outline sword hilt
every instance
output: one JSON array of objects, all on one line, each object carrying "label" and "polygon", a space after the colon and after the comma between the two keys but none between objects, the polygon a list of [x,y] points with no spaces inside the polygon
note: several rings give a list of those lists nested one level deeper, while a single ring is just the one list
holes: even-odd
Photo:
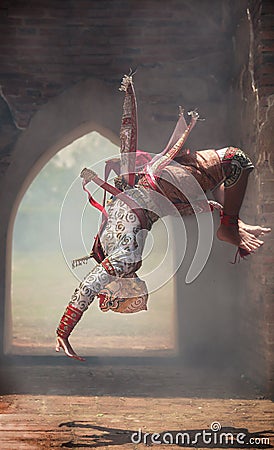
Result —
[{"label": "sword hilt", "polygon": [[83,264],[87,264],[87,263],[89,259],[93,258],[94,254],[92,251],[89,255],[79,258],[73,260],[72,263],[72,269],[76,268],[77,267],[82,265]]},{"label": "sword hilt", "polygon": [[81,179],[82,177],[86,183],[87,183],[95,179],[95,178],[99,176],[93,170],[86,168],[85,168],[81,171],[80,175]]}]

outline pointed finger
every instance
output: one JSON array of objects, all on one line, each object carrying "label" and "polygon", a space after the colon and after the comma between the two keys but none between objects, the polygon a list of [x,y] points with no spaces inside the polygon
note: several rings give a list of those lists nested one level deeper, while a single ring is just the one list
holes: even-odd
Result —
[{"label": "pointed finger", "polygon": [[85,358],[82,357],[77,355],[74,355],[71,357],[82,362],[86,361]]}]

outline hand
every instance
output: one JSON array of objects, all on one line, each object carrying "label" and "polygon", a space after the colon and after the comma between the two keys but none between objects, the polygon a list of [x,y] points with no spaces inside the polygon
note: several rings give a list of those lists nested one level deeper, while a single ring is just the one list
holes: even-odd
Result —
[{"label": "hand", "polygon": [[81,361],[85,361],[85,359],[80,356],[77,355],[70,344],[68,338],[63,338],[59,336],[58,335],[56,342],[56,352],[59,352],[61,348],[64,352],[68,357]]}]

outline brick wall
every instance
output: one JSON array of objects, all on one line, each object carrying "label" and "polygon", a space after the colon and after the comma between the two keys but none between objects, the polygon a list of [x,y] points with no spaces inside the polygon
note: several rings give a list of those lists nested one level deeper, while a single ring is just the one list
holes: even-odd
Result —
[{"label": "brick wall", "polygon": [[[1,94],[0,99],[0,174],[4,175],[13,159],[14,144],[37,112],[53,99],[73,86],[89,78],[100,79],[116,90],[122,75],[131,68],[139,68],[135,77],[140,116],[139,121],[141,149],[152,144],[151,151],[158,151],[160,145],[164,145],[176,118],[177,105],[183,105],[187,110],[196,107],[207,121],[200,123],[190,142],[193,147],[200,148],[219,147],[231,144],[248,148],[258,167],[254,180],[250,183],[244,215],[251,220],[259,218],[268,224],[273,218],[273,206],[270,195],[273,183],[273,162],[270,153],[271,120],[273,120],[272,76],[273,64],[271,53],[273,38],[272,24],[273,10],[272,1],[249,1],[205,0],[114,0],[29,0],[2,0],[0,7],[1,38],[0,43],[1,68],[0,73]],[[274,282],[270,278],[270,243],[269,239],[263,251],[246,267],[251,280],[241,297],[239,308],[239,340],[249,373],[264,385],[270,380],[271,321],[270,314],[270,297]],[[250,47],[250,24],[247,19],[246,8],[249,4],[252,18],[254,39]],[[258,87],[258,93],[252,90],[252,83]],[[158,129],[157,136],[148,130]],[[236,298],[231,307],[237,309]],[[3,297],[0,306],[3,313]]]},{"label": "brick wall", "polygon": [[[214,105],[213,113],[221,112],[218,104],[227,90],[227,82],[230,76],[227,66],[227,58],[232,44],[228,38],[229,28],[226,3],[217,1],[189,2],[182,0],[137,0],[83,0],[79,1],[45,0],[33,1],[3,0],[0,9],[2,39],[0,43],[1,70],[0,79],[3,95],[10,107],[16,124],[23,128],[27,126],[32,115],[47,101],[73,84],[90,77],[100,78],[117,87],[117,82],[123,73],[128,72],[129,67],[138,68],[137,80],[141,101],[155,106],[153,119],[157,121],[174,119],[174,108],[182,102],[186,107],[198,106],[209,119],[211,115],[207,106],[211,101]],[[217,137],[221,140],[222,133],[216,131]]]},{"label": "brick wall", "polygon": [[[259,174],[258,179],[258,214],[264,223],[273,226],[274,220],[274,200],[273,196],[274,188],[274,151],[273,147],[274,113],[274,33],[273,29],[274,23],[274,6],[273,2],[267,1],[262,1],[260,11],[254,17],[254,21],[255,35],[259,37],[255,41],[255,50],[256,58],[254,75],[258,88],[259,110],[259,129],[257,137],[257,143],[259,151],[258,164],[258,170]],[[260,256],[256,262],[254,269],[258,275],[258,283],[257,288],[261,305],[260,328],[263,334],[263,348],[262,352],[266,369],[265,376],[269,391],[273,394],[274,382],[274,342],[273,338],[274,322],[274,309],[273,305],[274,293],[274,282],[273,267],[274,259],[273,255],[274,247],[274,238],[272,233],[265,246],[264,251]]]},{"label": "brick wall", "polygon": [[[269,226],[273,225],[274,213],[273,188],[274,184],[273,140],[274,108],[274,61],[273,57],[274,41],[273,27],[274,21],[274,4],[270,1],[251,1],[246,3],[249,10],[249,14],[238,15],[238,25],[235,31],[235,63],[233,88],[234,114],[234,129],[239,142],[251,156],[255,164],[256,168],[250,178],[247,197],[242,212],[245,218],[251,222]],[[240,299],[239,330],[240,354],[242,359],[245,363],[247,374],[257,381],[259,385],[264,385],[270,393],[273,388],[273,297],[274,292],[273,263],[273,234],[266,238],[264,246],[245,268],[245,285]]]}]

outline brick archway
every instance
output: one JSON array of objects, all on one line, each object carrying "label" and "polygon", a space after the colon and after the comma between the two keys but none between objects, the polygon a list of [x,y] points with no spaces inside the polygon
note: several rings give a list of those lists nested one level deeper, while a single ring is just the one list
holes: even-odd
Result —
[{"label": "brick archway", "polygon": [[[11,328],[11,252],[13,228],[16,213],[21,200],[29,185],[48,160],[61,149],[79,137],[95,130],[116,144],[119,143],[120,114],[116,113],[121,110],[123,99],[117,90],[111,89],[108,85],[97,80],[89,79],[65,91],[42,108],[34,115],[27,129],[21,134],[14,149],[12,162],[5,176],[0,202],[4,205],[2,213],[5,233],[7,237],[6,246],[1,249],[5,257],[0,264],[0,278],[5,280],[3,297],[6,301],[2,305],[2,335],[1,352],[5,353],[10,340],[9,332]],[[216,308],[213,319],[206,314],[206,302],[200,298],[200,292],[204,291],[204,298],[210,298],[210,283],[205,284],[207,279],[211,279],[214,272],[214,264],[222,259],[222,254],[214,255],[215,262],[207,265],[200,280],[192,284],[186,289],[184,282],[185,277],[183,273],[186,266],[179,270],[177,277],[179,290],[176,296],[178,307],[177,325],[175,324],[178,341],[178,350],[184,355],[184,360],[192,362],[192,354],[196,358],[201,356],[201,348],[207,347],[208,353],[204,352],[206,359],[211,357],[211,348],[216,336],[220,334],[220,329],[227,329],[228,333],[223,335],[223,340],[219,339],[218,344],[221,350],[231,345],[231,338],[235,325],[230,314],[225,315],[223,310]],[[151,148],[155,134],[150,133],[146,140],[147,148]],[[225,272],[219,281],[220,285],[229,285],[228,277]],[[198,327],[197,339],[192,334],[193,325]],[[195,236],[191,246],[195,246]],[[214,298],[214,302],[218,303],[218,298]],[[203,340],[207,340],[206,347]],[[184,297],[184,303],[180,301]],[[195,302],[190,301],[194,298]]]},{"label": "brick archway", "polygon": [[7,239],[1,239],[1,253],[3,257],[0,264],[0,279],[5,280],[2,287],[4,301],[1,305],[1,321],[0,354],[3,354],[9,345],[11,324],[11,262],[12,240],[14,222],[20,202],[28,187],[44,165],[48,162],[50,158],[62,148],[89,132],[96,130],[115,144],[119,144],[119,136],[120,117],[115,112],[121,108],[122,98],[105,84],[97,80],[89,79],[71,88],[52,100],[34,115],[28,127],[21,135],[17,142],[13,155],[12,161],[5,175],[0,196],[0,203],[2,207],[2,228],[1,232]]}]

